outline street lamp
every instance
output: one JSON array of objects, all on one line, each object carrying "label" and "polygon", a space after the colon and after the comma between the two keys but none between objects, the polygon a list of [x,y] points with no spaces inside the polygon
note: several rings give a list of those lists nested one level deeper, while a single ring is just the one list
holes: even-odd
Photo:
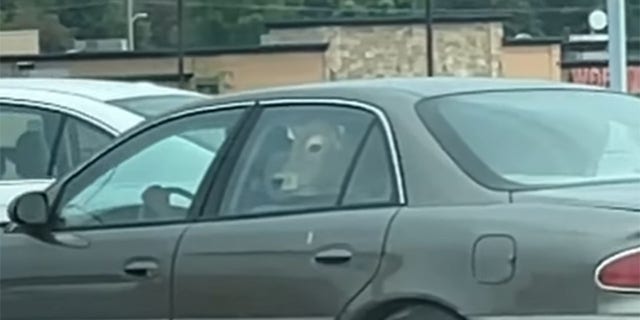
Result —
[{"label": "street lamp", "polygon": [[135,33],[134,35],[135,25],[136,21],[140,19],[148,19],[148,13],[144,12],[134,13],[133,0],[127,0],[127,17],[128,39],[128,47],[130,51],[135,50],[134,46],[135,42]]}]

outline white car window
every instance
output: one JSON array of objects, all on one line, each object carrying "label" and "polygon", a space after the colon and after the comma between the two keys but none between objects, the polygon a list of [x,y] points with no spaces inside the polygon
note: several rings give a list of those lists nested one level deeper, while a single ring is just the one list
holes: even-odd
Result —
[{"label": "white car window", "polygon": [[46,179],[51,177],[50,163],[53,138],[59,129],[60,121],[60,115],[55,113],[24,106],[0,105],[0,180],[35,179]]}]

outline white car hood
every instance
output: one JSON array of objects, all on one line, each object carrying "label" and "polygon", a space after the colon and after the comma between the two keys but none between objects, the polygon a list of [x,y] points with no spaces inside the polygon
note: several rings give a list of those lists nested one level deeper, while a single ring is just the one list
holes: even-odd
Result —
[{"label": "white car hood", "polygon": [[16,197],[24,193],[32,191],[38,191],[46,189],[54,180],[22,180],[18,181],[4,181],[0,182],[0,224],[4,223],[9,221],[7,210],[9,203]]}]

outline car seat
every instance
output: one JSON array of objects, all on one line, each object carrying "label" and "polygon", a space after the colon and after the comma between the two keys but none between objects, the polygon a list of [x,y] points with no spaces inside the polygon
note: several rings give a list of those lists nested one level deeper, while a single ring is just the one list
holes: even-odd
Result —
[{"label": "car seat", "polygon": [[17,140],[14,152],[14,162],[16,167],[16,171],[19,176],[24,179],[41,179],[47,177],[47,167],[50,157],[50,153],[43,133],[39,130],[30,129],[21,135]]}]

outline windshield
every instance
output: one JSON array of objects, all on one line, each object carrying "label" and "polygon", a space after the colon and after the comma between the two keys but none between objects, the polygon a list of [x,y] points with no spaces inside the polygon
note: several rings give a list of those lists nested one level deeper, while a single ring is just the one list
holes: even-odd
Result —
[{"label": "windshield", "polygon": [[174,110],[189,103],[197,101],[204,100],[205,96],[189,95],[158,95],[154,96],[150,96],[130,98],[109,101],[108,104],[116,105],[146,118],[151,118]]},{"label": "windshield", "polygon": [[466,172],[485,185],[499,189],[515,187],[547,186],[635,179],[640,179],[640,99],[632,96],[602,91],[570,90],[520,90],[512,91],[475,93],[444,97],[424,101],[416,108],[419,116],[443,147]]}]

